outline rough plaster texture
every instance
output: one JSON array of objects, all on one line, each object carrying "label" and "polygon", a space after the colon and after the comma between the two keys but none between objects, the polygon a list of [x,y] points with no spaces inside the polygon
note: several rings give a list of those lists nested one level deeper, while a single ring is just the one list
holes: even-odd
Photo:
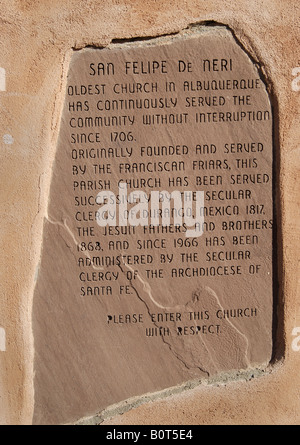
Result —
[{"label": "rough plaster texture", "polygon": [[0,423],[5,424],[31,424],[34,404],[33,381],[33,362],[34,348],[31,323],[32,299],[37,266],[41,249],[43,218],[46,214],[52,165],[54,158],[67,71],[72,49],[92,45],[101,47],[116,39],[129,39],[175,33],[194,23],[213,21],[228,25],[253,58],[259,61],[270,86],[275,114],[274,138],[277,155],[276,159],[278,224],[278,258],[277,327],[274,333],[275,346],[272,363],[264,374],[250,379],[245,376],[235,380],[198,386],[170,395],[143,399],[124,414],[124,406],[118,407],[105,417],[104,423],[117,424],[208,424],[299,423],[299,329],[300,324],[299,293],[299,174],[300,164],[299,151],[299,85],[291,71],[300,65],[298,20],[300,7],[298,1],[173,1],[71,1],[65,2],[45,1],[1,1],[1,65],[5,70],[5,91],[1,91],[1,185],[2,231],[0,326],[5,329],[5,349],[0,351]]}]

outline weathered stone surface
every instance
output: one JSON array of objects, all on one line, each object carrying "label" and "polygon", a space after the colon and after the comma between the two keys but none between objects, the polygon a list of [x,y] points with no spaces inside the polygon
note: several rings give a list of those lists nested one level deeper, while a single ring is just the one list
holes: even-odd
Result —
[{"label": "weathered stone surface", "polygon": [[[80,49],[87,46],[103,47],[116,39],[136,39],[177,33],[193,24],[214,21],[228,26],[251,55],[260,65],[266,77],[274,112],[274,151],[275,199],[277,230],[274,237],[277,252],[273,260],[277,262],[278,280],[274,280],[275,316],[273,334],[274,343],[272,360],[265,372],[255,371],[249,381],[245,374],[229,372],[226,380],[212,377],[208,382],[222,382],[217,384],[185,385],[163,392],[164,400],[152,393],[110,408],[93,422],[103,418],[110,424],[238,424],[299,424],[299,328],[300,324],[299,301],[300,290],[299,279],[300,200],[299,177],[299,99],[299,0],[284,2],[278,0],[223,2],[218,0],[154,1],[150,0],[84,1],[23,0],[2,3],[0,27],[1,31],[1,58],[0,83],[2,143],[1,148],[1,281],[0,322],[3,346],[0,352],[0,424],[31,424],[34,405],[33,369],[34,346],[32,331],[32,298],[41,250],[43,221],[47,212],[50,182],[62,107],[65,97],[65,83],[73,48]],[[109,420],[110,416],[118,412],[118,416]]]},{"label": "weathered stone surface", "polygon": [[[272,355],[272,300],[273,296],[272,241],[273,209],[272,182],[272,112],[266,88],[255,65],[237,43],[230,32],[222,27],[208,28],[202,27],[179,36],[162,38],[144,43],[112,45],[104,49],[85,49],[74,53],[71,60],[56,157],[53,169],[47,219],[44,225],[43,246],[33,305],[33,330],[35,345],[35,423],[71,421],[129,397],[163,389],[193,379],[241,369],[267,365]],[[163,232],[161,220],[157,228],[127,226],[121,235],[118,220],[115,227],[98,227],[96,213],[102,205],[95,198],[104,186],[118,196],[118,181],[127,182],[129,192],[140,189],[149,196],[153,190],[204,192],[204,235],[187,237],[185,228],[192,228],[190,222],[176,231],[174,224]],[[168,150],[174,154],[161,155],[159,151]]]}]

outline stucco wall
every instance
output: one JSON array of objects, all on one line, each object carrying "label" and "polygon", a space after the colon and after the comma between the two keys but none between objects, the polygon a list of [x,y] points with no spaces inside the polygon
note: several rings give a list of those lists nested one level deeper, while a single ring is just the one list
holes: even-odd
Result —
[{"label": "stucco wall", "polygon": [[222,423],[249,424],[257,423],[290,424],[299,423],[299,359],[300,355],[299,262],[299,167],[299,129],[300,67],[299,36],[299,4],[298,0],[184,1],[77,1],[61,2],[57,1],[3,0],[1,4],[0,24],[1,36],[0,49],[1,83],[1,206],[2,212],[1,237],[1,289],[0,312],[1,341],[0,362],[0,423],[5,424],[31,424],[34,402],[33,379],[33,361],[34,347],[31,322],[32,297],[41,247],[43,218],[46,214],[52,164],[55,152],[69,61],[73,50],[90,45],[102,48],[113,40],[140,38],[175,33],[193,24],[212,21],[227,25],[254,59],[258,61],[270,86],[275,118],[274,139],[276,154],[276,200],[278,228],[277,239],[278,286],[276,294],[277,316],[273,359],[267,371],[260,377],[243,376],[232,381],[221,381],[151,398],[151,395],[133,402],[132,408],[122,415],[124,404],[103,414],[104,424],[218,424]]}]

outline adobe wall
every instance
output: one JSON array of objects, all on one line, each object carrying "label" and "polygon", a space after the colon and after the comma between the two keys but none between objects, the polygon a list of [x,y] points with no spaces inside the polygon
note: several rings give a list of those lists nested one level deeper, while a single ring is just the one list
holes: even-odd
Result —
[{"label": "adobe wall", "polygon": [[227,26],[254,61],[258,62],[267,85],[274,116],[273,140],[275,151],[275,196],[277,227],[276,242],[278,280],[275,284],[273,350],[271,362],[262,372],[243,372],[227,373],[204,382],[195,381],[120,401],[100,413],[87,413],[88,418],[82,423],[102,423],[106,425],[141,424],[293,424],[299,423],[299,360],[300,356],[299,261],[299,168],[299,100],[300,96],[299,3],[295,0],[287,2],[270,0],[258,1],[173,1],[71,1],[67,3],[56,1],[15,0],[11,2],[1,1],[1,69],[0,93],[2,102],[1,167],[1,184],[2,231],[0,325],[1,329],[0,354],[1,395],[0,400],[0,424],[32,424],[35,405],[34,378],[34,355],[35,347],[32,322],[33,297],[41,253],[44,219],[47,214],[52,168],[55,156],[69,65],[73,51],[89,46],[102,48],[112,43],[175,34],[196,24],[215,23]]}]

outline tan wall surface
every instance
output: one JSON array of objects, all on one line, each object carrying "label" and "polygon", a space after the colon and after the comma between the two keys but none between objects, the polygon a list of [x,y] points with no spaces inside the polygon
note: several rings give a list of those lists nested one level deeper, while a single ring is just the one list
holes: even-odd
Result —
[{"label": "tan wall surface", "polygon": [[[1,288],[0,311],[1,342],[0,359],[0,423],[5,424],[31,424],[34,404],[33,379],[33,361],[34,347],[31,324],[32,296],[41,247],[43,218],[46,214],[52,164],[54,158],[68,65],[73,48],[79,49],[89,45],[103,47],[115,39],[129,39],[175,33],[193,24],[214,21],[229,26],[252,57],[260,63],[270,87],[275,117],[274,137],[276,156],[278,228],[277,248],[278,256],[277,328],[274,334],[275,345],[273,361],[262,377],[241,376],[233,381],[220,381],[183,390],[174,390],[151,399],[151,395],[127,403],[132,409],[121,415],[127,409],[124,403],[102,414],[98,420],[105,419],[103,424],[251,424],[255,423],[286,424],[299,423],[299,389],[300,327],[299,241],[300,237],[299,208],[300,201],[299,178],[300,160],[299,131],[300,71],[299,23],[299,0],[184,1],[126,0],[67,1],[2,0],[0,18],[0,66],[6,72],[0,71],[1,121],[1,247]],[[3,347],[3,328],[7,337]]]}]

